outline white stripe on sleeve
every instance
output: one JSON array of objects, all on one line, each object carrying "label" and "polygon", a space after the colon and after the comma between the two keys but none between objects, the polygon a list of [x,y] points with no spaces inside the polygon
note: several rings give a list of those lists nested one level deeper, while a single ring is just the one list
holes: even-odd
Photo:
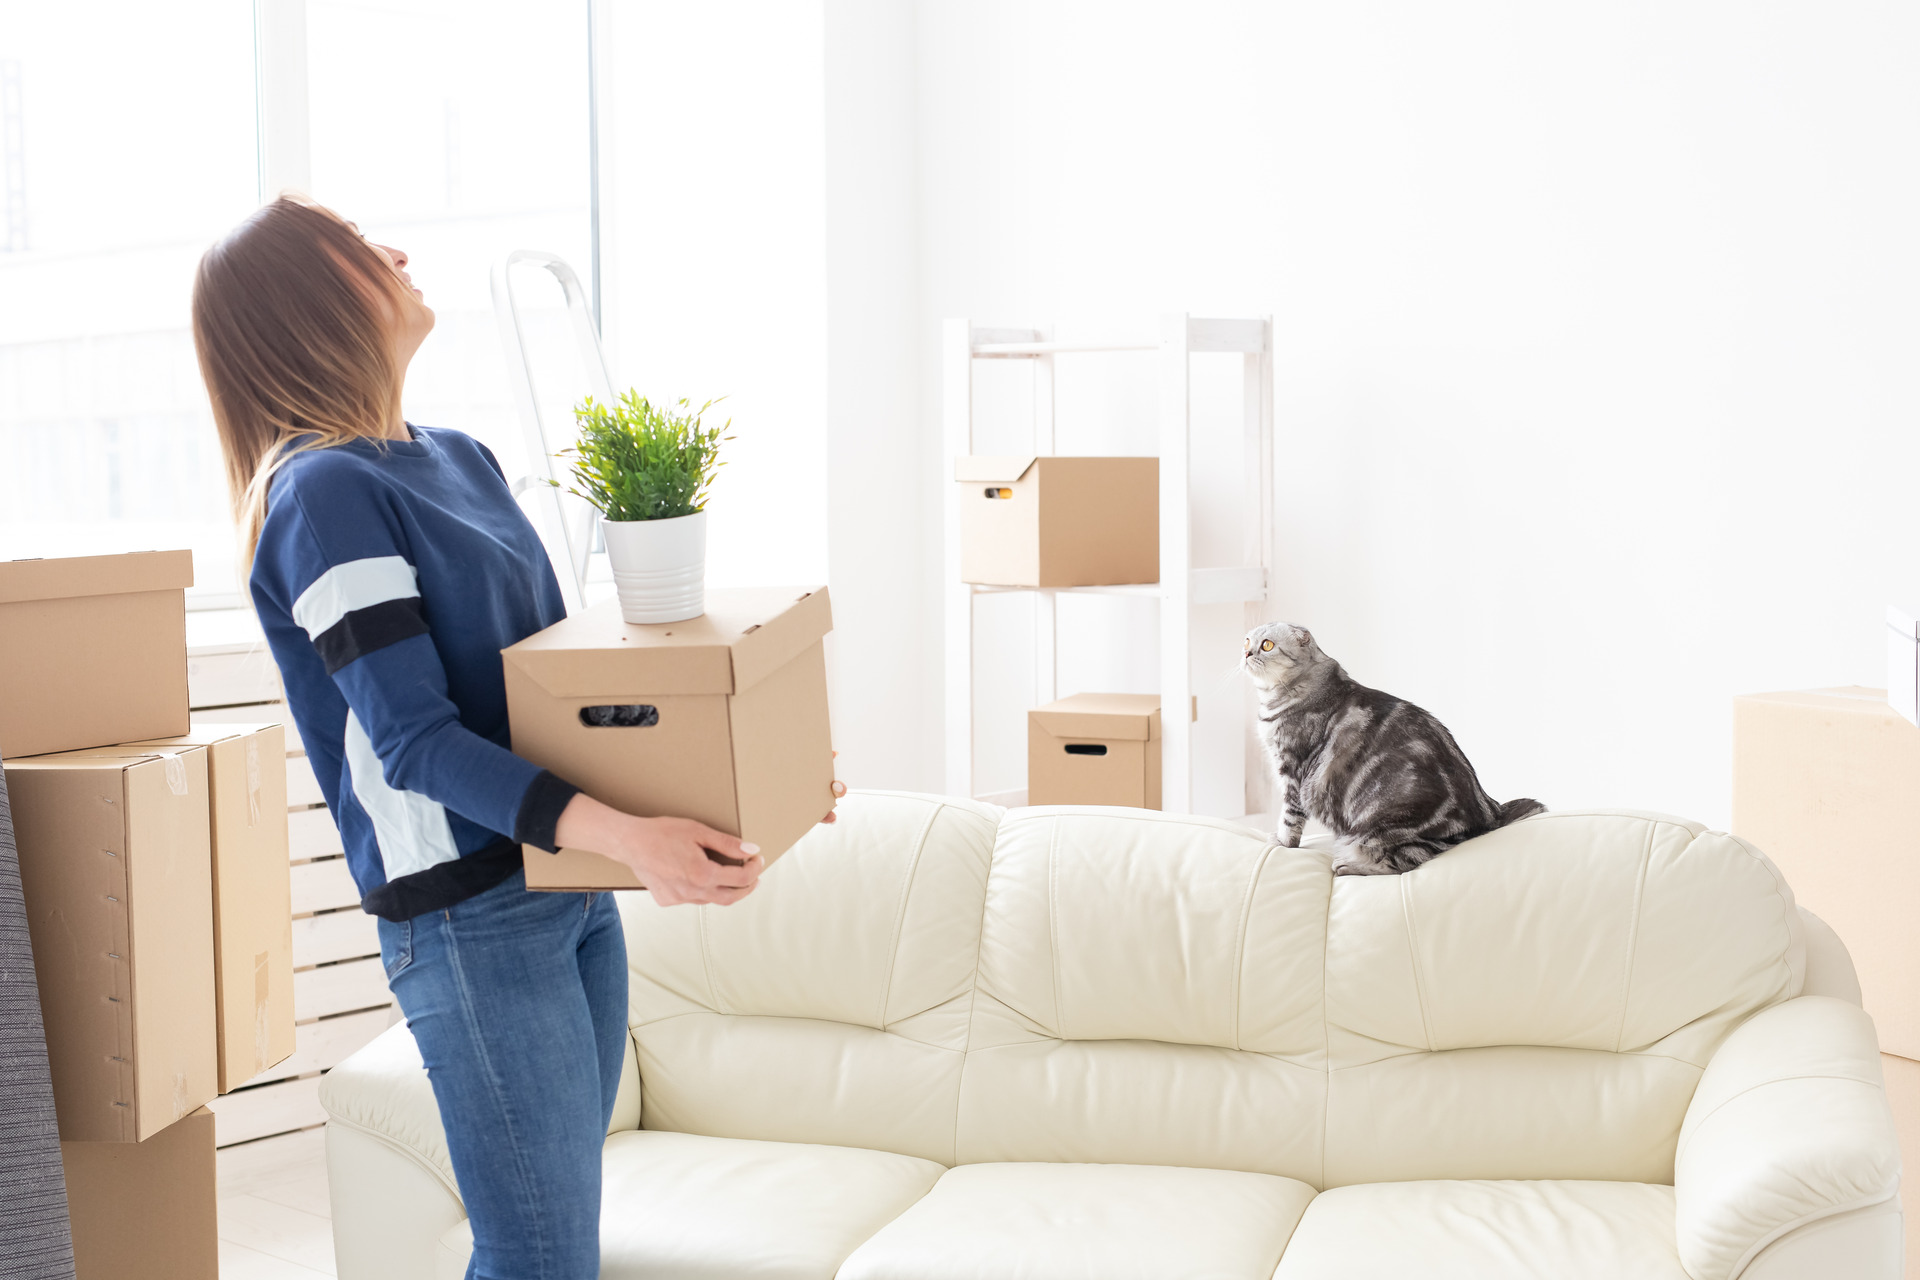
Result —
[{"label": "white stripe on sleeve", "polygon": [[443,807],[425,796],[394,787],[387,781],[370,739],[354,713],[349,712],[345,726],[344,745],[353,793],[367,813],[374,828],[387,879],[392,880],[460,857]]},{"label": "white stripe on sleeve", "polygon": [[314,640],[336,624],[349,612],[392,600],[419,596],[417,570],[401,556],[393,555],[348,561],[332,567],[312,583],[292,605],[293,620]]}]

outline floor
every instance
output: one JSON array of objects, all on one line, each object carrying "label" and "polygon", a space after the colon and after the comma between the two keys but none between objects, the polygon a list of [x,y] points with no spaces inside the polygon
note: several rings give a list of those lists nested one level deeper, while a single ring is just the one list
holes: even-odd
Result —
[{"label": "floor", "polygon": [[220,1280],[316,1280],[335,1277],[329,1198],[324,1158],[324,1129],[317,1128],[222,1149],[218,1152]]}]

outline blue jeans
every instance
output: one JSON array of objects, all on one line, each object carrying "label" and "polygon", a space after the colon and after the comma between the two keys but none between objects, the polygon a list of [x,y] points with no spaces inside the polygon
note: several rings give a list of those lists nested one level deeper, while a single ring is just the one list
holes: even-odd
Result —
[{"label": "blue jeans", "polygon": [[426,1064],[475,1242],[468,1280],[593,1280],[598,1276],[602,1149],[619,1085],[627,1032],[627,971],[623,931],[610,894],[528,892],[521,872],[467,901],[399,923],[381,919],[378,926],[385,971]]}]

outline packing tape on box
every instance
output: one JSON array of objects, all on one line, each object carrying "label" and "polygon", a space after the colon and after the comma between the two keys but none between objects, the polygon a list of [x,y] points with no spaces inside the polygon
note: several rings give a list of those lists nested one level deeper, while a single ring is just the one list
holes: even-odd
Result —
[{"label": "packing tape on box", "polygon": [[248,804],[248,827],[257,826],[260,820],[261,808],[260,794],[261,786],[261,770],[257,736],[249,736],[246,746],[246,765]]},{"label": "packing tape on box", "polygon": [[164,755],[164,771],[166,782],[171,793],[177,796],[186,796],[188,792],[188,783],[184,763],[180,755],[175,752]]}]

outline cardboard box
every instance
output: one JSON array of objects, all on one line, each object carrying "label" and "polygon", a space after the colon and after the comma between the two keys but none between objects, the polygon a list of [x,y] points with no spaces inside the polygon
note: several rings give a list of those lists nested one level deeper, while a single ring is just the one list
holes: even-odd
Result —
[{"label": "cardboard box", "polygon": [[56,559],[0,561],[0,739],[0,757],[10,758],[183,733],[189,726],[184,591],[193,581],[191,553],[184,550]]},{"label": "cardboard box", "polygon": [[203,747],[171,747],[118,756],[84,752],[5,761],[60,1136],[69,1141],[126,1142],[145,1140],[209,1102],[217,1092],[208,754]]},{"label": "cardboard box", "polygon": [[1907,1280],[1920,1280],[1920,1178],[1915,1171],[1920,1171],[1920,1062],[1891,1054],[1883,1054],[1883,1073],[1902,1156],[1901,1202],[1906,1226],[1904,1275]]},{"label": "cardboard box", "polygon": [[1029,455],[1012,457],[971,456],[955,459],[954,474],[960,489],[961,580],[977,584],[1040,587],[1057,587],[1159,582],[1159,521],[1158,458],[1148,457],[1070,457]]},{"label": "cardboard box", "polygon": [[[635,815],[689,817],[757,844],[771,863],[833,808],[833,770],[822,637],[832,628],[827,588],[709,588],[702,617],[670,624],[624,624],[616,600],[585,611],[502,651],[513,749],[608,804]],[[596,854],[564,848],[557,856],[529,847],[525,861],[529,888],[566,890],[643,888],[628,868]]]},{"label": "cardboard box", "polygon": [[1908,1059],[1920,1059],[1920,850],[1920,731],[1891,710],[1881,689],[1847,688],[1744,696],[1735,699],[1732,832],[1754,843],[1778,865],[1799,902],[1831,924],[1846,945],[1859,972],[1865,1007],[1876,1023],[1883,1048]]},{"label": "cardboard box", "polygon": [[1081,693],[1029,711],[1028,803],[1034,805],[1061,804],[1120,806],[1153,809],[1161,808],[1161,704],[1158,695]]},{"label": "cardboard box", "polygon": [[290,1056],[295,1044],[292,968],[291,882],[288,842],[285,730],[278,724],[197,724],[189,733],[149,745],[199,745],[207,748],[210,804],[218,1088],[223,1095]]},{"label": "cardboard box", "polygon": [[1920,728],[1920,620],[1900,609],[1890,606],[1886,610],[1887,634],[1887,700],[1890,706],[1906,720]]},{"label": "cardboard box", "polygon": [[218,1280],[217,1182],[214,1115],[203,1107],[148,1140],[137,1143],[61,1143],[77,1280]]}]

